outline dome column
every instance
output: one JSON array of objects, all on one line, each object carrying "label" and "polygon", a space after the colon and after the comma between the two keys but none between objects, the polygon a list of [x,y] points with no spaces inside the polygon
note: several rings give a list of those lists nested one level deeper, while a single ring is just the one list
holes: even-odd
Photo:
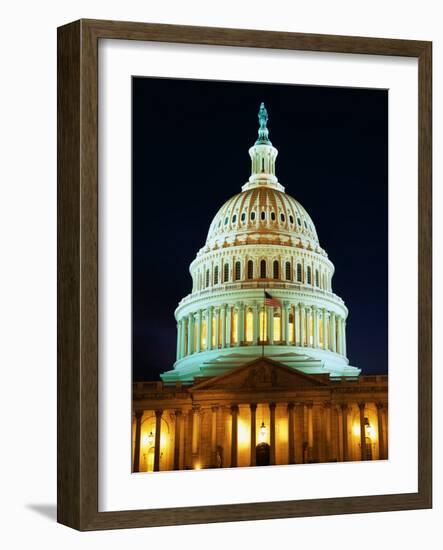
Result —
[{"label": "dome column", "polygon": [[281,338],[282,342],[286,345],[288,345],[289,341],[289,306],[288,301],[283,301],[282,306],[282,333]]},{"label": "dome column", "polygon": [[236,346],[241,346],[243,342],[244,338],[244,304],[241,302],[237,302],[237,329]]},{"label": "dome column", "polygon": [[227,316],[227,305],[225,304],[224,303],[221,309],[221,347],[224,348],[226,347],[226,336]]},{"label": "dome column", "polygon": [[273,343],[273,313],[274,309],[272,306],[268,306],[267,311],[267,341],[268,345],[272,345]]},{"label": "dome column", "polygon": [[326,351],[329,347],[329,341],[328,320],[328,312],[324,308],[322,312],[323,314],[323,347]]},{"label": "dome column", "polygon": [[306,312],[304,304],[300,304],[300,329],[301,345],[302,347],[306,346],[307,341],[306,334]]},{"label": "dome column", "polygon": [[301,319],[300,304],[296,304],[294,308],[294,331],[295,333],[294,342],[296,346],[301,346]]},{"label": "dome column", "polygon": [[346,348],[346,322],[344,318],[342,320],[342,355],[346,356],[347,353]]},{"label": "dome column", "polygon": [[176,352],[176,360],[179,360],[181,357],[180,352],[181,332],[181,321],[178,321],[176,327],[177,325],[177,333]]},{"label": "dome column", "polygon": [[206,325],[207,343],[207,347],[206,345],[207,350],[211,350],[213,348],[212,343],[212,330],[213,310],[213,306],[210,306],[207,311],[206,318]]},{"label": "dome column", "polygon": [[332,351],[336,353],[336,318],[335,313],[332,312],[331,315],[330,320],[330,324]]},{"label": "dome column", "polygon": [[312,306],[313,326],[313,347],[318,348],[319,346],[319,319],[318,310],[316,306]]},{"label": "dome column", "polygon": [[307,343],[307,347],[311,347],[312,346],[311,341],[311,319],[312,311],[310,307],[309,307],[307,308],[306,309],[306,328],[307,338],[306,336]]},{"label": "dome column", "polygon": [[231,347],[231,329],[232,313],[232,309],[230,306],[226,308],[226,312],[225,335],[225,347]]},{"label": "dome column", "polygon": [[201,339],[202,319],[202,310],[199,310],[197,314],[197,341],[195,344],[195,348],[197,354],[201,351]]},{"label": "dome column", "polygon": [[188,319],[188,351],[187,349],[188,355],[190,355],[194,352],[193,345],[194,324],[194,319],[193,314],[189,314]]},{"label": "dome column", "polygon": [[215,313],[215,349],[218,349],[220,345],[219,337],[220,331],[220,308],[216,308]]},{"label": "dome column", "polygon": [[256,301],[255,301],[253,305],[253,345],[258,345],[259,322],[258,305]]}]

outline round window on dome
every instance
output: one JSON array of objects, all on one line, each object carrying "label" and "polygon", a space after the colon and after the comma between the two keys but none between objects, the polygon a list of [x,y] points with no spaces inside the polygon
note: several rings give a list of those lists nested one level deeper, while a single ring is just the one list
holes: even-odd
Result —
[{"label": "round window on dome", "polygon": [[246,214],[244,211],[241,215],[241,221],[244,222],[246,218]]},{"label": "round window on dome", "polygon": [[271,220],[274,221],[276,220],[276,216],[275,212],[271,212]]},{"label": "round window on dome", "polygon": [[264,220],[266,219],[266,215],[265,211],[262,211],[261,214],[261,220],[265,221]]},{"label": "round window on dome", "polygon": [[304,225],[307,230],[307,225],[306,221],[304,221]]},{"label": "round window on dome", "polygon": [[255,211],[252,211],[250,215],[251,222],[252,221],[256,220],[255,219]]},{"label": "round window on dome", "polygon": [[232,219],[232,223],[235,223],[237,219],[237,215],[235,214],[234,214]]},{"label": "round window on dome", "polygon": [[285,222],[285,216],[282,212],[280,215],[281,222]]},{"label": "round window on dome", "polygon": [[228,221],[228,217],[226,217],[224,221],[224,225],[227,225]]},{"label": "round window on dome", "polygon": [[292,215],[290,215],[289,218],[290,223],[292,224],[294,223],[294,219]]},{"label": "round window on dome", "polygon": [[300,227],[301,225],[301,221],[299,217],[297,217],[297,222]]}]

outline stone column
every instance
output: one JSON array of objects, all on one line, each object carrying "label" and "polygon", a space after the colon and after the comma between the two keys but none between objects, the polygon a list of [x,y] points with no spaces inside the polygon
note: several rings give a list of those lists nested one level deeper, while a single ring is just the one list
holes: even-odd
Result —
[{"label": "stone column", "polygon": [[289,335],[289,306],[288,301],[283,301],[282,308],[282,336],[281,340],[282,340],[284,344],[288,345],[290,340]]},{"label": "stone column", "polygon": [[251,403],[250,406],[251,423],[250,426],[250,466],[256,466],[256,417],[257,403]]},{"label": "stone column", "polygon": [[270,415],[270,464],[275,466],[276,462],[276,450],[275,423],[275,419],[276,403],[269,403]]},{"label": "stone column", "polygon": [[193,408],[192,411],[192,454],[193,462],[197,458],[199,449],[199,411],[197,408]]},{"label": "stone column", "polygon": [[211,409],[212,413],[211,420],[211,464],[215,467],[217,464],[217,426],[218,406],[213,406]]},{"label": "stone column", "polygon": [[300,322],[301,328],[300,327],[301,342],[301,346],[303,347],[307,345],[306,342],[307,341],[306,336],[306,310],[304,304],[300,304],[301,310],[300,318]]},{"label": "stone column", "polygon": [[181,426],[182,410],[175,410],[175,423],[174,446],[174,463],[173,470],[180,470],[180,444]]},{"label": "stone column", "polygon": [[136,410],[135,413],[135,418],[136,422],[135,431],[134,452],[133,461],[133,472],[140,472],[140,454],[141,432],[141,421],[143,414],[143,410]]},{"label": "stone column", "polygon": [[328,312],[324,308],[322,312],[323,316],[323,349],[327,350],[329,347],[329,343],[328,322]]},{"label": "stone column", "polygon": [[332,351],[336,353],[336,318],[335,313],[331,313],[330,327],[331,331],[331,335]]},{"label": "stone column", "polygon": [[194,321],[193,314],[189,314],[188,319],[188,355],[191,355],[193,352],[193,343],[194,325]]},{"label": "stone column", "polygon": [[270,345],[274,344],[273,343],[273,309],[275,309],[271,306],[267,306],[267,343]]},{"label": "stone column", "polygon": [[288,464],[295,464],[295,407],[294,403],[290,402],[287,407],[288,409]]},{"label": "stone column", "polygon": [[238,302],[237,305],[237,312],[238,310],[237,319],[237,346],[241,346],[244,339],[244,305],[242,302]]},{"label": "stone column", "polygon": [[213,346],[212,345],[212,330],[213,310],[213,306],[210,306],[207,311],[206,318],[206,323],[207,345],[207,350],[211,350]]},{"label": "stone column", "polygon": [[319,319],[318,310],[316,306],[312,306],[313,324],[313,347],[318,348],[319,346]]},{"label": "stone column", "polygon": [[160,471],[160,456],[161,448],[160,450],[161,436],[161,422],[163,411],[161,410],[156,410],[155,413],[156,420],[155,431],[155,438],[154,461],[154,471]]},{"label": "stone column", "polygon": [[342,355],[346,356],[347,352],[346,347],[346,323],[345,319],[342,319]]},{"label": "stone column", "polygon": [[343,461],[349,461],[348,446],[348,408],[347,403],[343,403],[339,406],[341,407],[342,419],[343,444],[342,449]]},{"label": "stone column", "polygon": [[324,403],[325,417],[325,441],[326,447],[325,451],[326,455],[326,460],[331,462],[332,458],[332,443],[331,439],[332,429],[332,419],[331,402],[328,401]]},{"label": "stone column", "polygon": [[220,337],[219,339],[220,331],[220,309],[218,306],[215,311],[215,349],[218,349],[220,346]]},{"label": "stone column", "polygon": [[379,459],[386,459],[385,444],[384,436],[383,421],[383,403],[377,401],[376,405],[377,411],[377,417],[378,437]]},{"label": "stone column", "polygon": [[258,344],[259,334],[259,322],[258,305],[256,301],[255,301],[253,305],[253,345],[257,345]]},{"label": "stone column", "polygon": [[221,347],[224,348],[226,347],[226,337],[227,317],[227,304],[223,304],[221,311]]},{"label": "stone column", "polygon": [[311,329],[311,324],[312,310],[311,306],[306,309],[306,321],[307,341],[307,346],[311,348],[311,334],[312,336]]},{"label": "stone column", "polygon": [[296,304],[294,310],[294,326],[295,336],[294,341],[296,346],[301,346],[301,317],[300,304]]},{"label": "stone column", "polygon": [[314,436],[313,423],[313,404],[312,402],[307,404],[308,424],[308,462],[311,462],[313,458]]},{"label": "stone column", "polygon": [[202,310],[199,310],[197,314],[197,342],[194,343],[195,349],[198,354],[201,350],[201,339],[202,319]]},{"label": "stone column", "polygon": [[224,347],[231,347],[231,331],[232,313],[232,309],[230,305],[226,310],[226,326],[225,330],[226,346]]},{"label": "stone column", "polygon": [[238,459],[238,417],[239,409],[238,405],[231,405],[231,423],[232,421],[231,428],[231,467],[237,467]]}]

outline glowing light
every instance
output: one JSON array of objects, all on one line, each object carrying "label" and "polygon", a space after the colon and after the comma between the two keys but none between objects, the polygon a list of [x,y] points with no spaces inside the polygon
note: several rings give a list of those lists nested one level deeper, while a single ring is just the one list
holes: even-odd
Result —
[{"label": "glowing light", "polygon": [[260,442],[265,442],[267,433],[267,429],[265,425],[264,420],[260,426],[259,437]]},{"label": "glowing light", "polygon": [[360,437],[360,424],[356,423],[354,423],[352,428],[352,432],[355,437]]},{"label": "glowing light", "polygon": [[153,445],[154,439],[154,435],[152,431],[152,429],[149,434],[145,434],[143,437],[142,441],[144,445],[151,446]]},{"label": "glowing light", "polygon": [[375,431],[372,425],[368,424],[366,427],[366,429],[368,437],[373,438],[375,437]]},{"label": "glowing light", "polygon": [[200,470],[201,468],[201,464],[202,463],[199,462],[195,463],[194,468],[196,470]]},{"label": "glowing light", "polygon": [[250,431],[246,422],[242,420],[239,419],[238,424],[238,443],[240,447],[247,447],[250,441]]}]

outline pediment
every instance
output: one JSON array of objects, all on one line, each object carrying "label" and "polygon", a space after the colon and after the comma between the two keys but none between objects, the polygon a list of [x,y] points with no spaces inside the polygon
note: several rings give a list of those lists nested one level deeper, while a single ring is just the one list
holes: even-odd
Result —
[{"label": "pediment", "polygon": [[312,375],[304,373],[267,358],[259,358],[245,365],[236,368],[229,372],[222,375],[196,382],[191,388],[191,391],[208,390],[234,390],[257,391],[295,389],[306,389],[310,387],[324,387],[329,386],[328,374]]}]

